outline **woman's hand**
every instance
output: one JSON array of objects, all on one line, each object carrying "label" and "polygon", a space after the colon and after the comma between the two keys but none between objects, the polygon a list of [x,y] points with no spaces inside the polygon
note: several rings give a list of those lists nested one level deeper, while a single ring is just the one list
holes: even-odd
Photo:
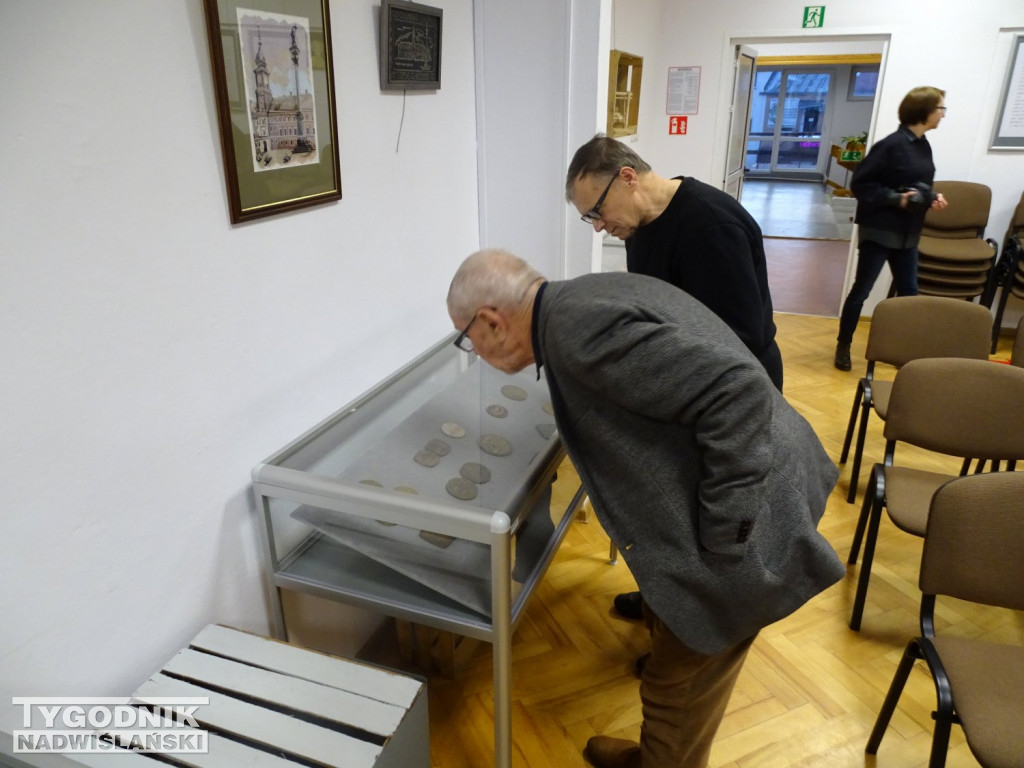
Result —
[{"label": "woman's hand", "polygon": [[931,209],[940,210],[946,208],[948,204],[945,198],[941,193],[937,193],[935,198],[930,205]]}]

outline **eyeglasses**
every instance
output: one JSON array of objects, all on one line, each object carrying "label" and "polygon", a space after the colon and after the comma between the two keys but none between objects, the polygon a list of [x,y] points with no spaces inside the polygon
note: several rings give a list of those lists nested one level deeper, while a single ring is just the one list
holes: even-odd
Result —
[{"label": "eyeglasses", "polygon": [[466,352],[473,352],[474,350],[472,340],[467,336],[468,332],[475,321],[479,313],[475,313],[472,319],[456,338],[453,343],[459,349]]},{"label": "eyeglasses", "polygon": [[620,168],[616,172],[609,182],[593,207],[587,212],[581,215],[581,220],[590,225],[601,218],[600,210],[611,187],[615,180],[619,178]]},{"label": "eyeglasses", "polygon": [[947,107],[945,106],[938,106],[937,109],[942,111],[945,114],[947,111]]}]

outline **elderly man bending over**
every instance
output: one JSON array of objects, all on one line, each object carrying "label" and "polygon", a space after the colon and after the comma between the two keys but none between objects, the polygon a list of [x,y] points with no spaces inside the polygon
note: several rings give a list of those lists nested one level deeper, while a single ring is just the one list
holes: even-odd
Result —
[{"label": "elderly man bending over", "polygon": [[546,374],[559,433],[589,495],[601,524],[620,550],[645,597],[652,652],[642,674],[640,690],[644,719],[639,743],[597,735],[589,740],[583,754],[595,768],[704,768],[729,697],[750,646],[760,629],[792,612],[843,576],[845,568],[816,528],[838,473],[808,423],[788,405],[755,357],[718,317],[680,289],[656,278],[624,273],[594,274],[551,283],[520,258],[498,249],[468,256],[454,276],[447,299],[448,313],[460,334],[455,343],[509,374],[534,364]]}]

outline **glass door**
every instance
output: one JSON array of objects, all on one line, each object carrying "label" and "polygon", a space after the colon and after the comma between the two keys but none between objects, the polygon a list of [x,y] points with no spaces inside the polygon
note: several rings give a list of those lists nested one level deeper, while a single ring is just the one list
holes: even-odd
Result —
[{"label": "glass door", "polygon": [[759,68],[755,76],[753,100],[751,105],[746,168],[753,173],[778,174],[818,174],[823,171],[829,148],[823,144],[822,135],[826,135],[827,117],[833,73],[826,69],[790,68]]}]

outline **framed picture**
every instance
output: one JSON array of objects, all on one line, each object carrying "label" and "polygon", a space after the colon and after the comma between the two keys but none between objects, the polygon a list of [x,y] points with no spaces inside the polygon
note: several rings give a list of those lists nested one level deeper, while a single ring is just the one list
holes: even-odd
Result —
[{"label": "framed picture", "polygon": [[402,90],[409,89],[436,90],[440,88],[440,76],[443,10],[405,0],[381,0],[379,57],[381,90]]},{"label": "framed picture", "polygon": [[990,148],[996,150],[1024,150],[1024,35],[1018,34],[1013,37],[1010,54],[1009,66],[1004,85],[1002,96],[997,113],[993,136]]},{"label": "framed picture", "polygon": [[232,224],[292,210],[339,200],[342,196],[339,159],[328,0],[204,0],[227,190]]}]

